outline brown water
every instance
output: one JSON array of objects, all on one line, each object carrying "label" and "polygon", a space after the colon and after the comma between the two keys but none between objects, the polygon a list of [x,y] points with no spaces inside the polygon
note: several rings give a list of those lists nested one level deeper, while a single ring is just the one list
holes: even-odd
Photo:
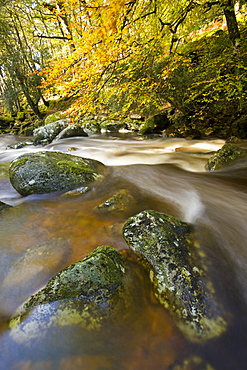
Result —
[{"label": "brown water", "polygon": [[[204,168],[209,156],[225,143],[221,140],[200,141],[179,139],[153,139],[144,141],[120,136],[114,136],[65,139],[47,146],[45,150],[60,150],[76,155],[99,160],[110,168],[110,175],[103,181],[95,185],[89,193],[73,196],[57,193],[46,195],[35,195],[24,198],[18,195],[4,176],[0,176],[0,200],[15,206],[1,215],[0,224],[0,314],[2,325],[0,341],[0,369],[168,369],[174,362],[188,356],[199,356],[217,370],[243,370],[247,368],[247,180],[247,163],[242,161],[221,171],[207,173]],[[197,234],[206,257],[208,268],[208,278],[214,284],[218,301],[232,317],[228,330],[224,335],[203,345],[192,344],[178,331],[168,313],[156,302],[149,284],[138,271],[138,266],[134,260],[130,260],[129,267],[133,275],[133,285],[140,304],[134,307],[133,319],[118,327],[105,327],[100,333],[90,336],[79,329],[68,328],[57,336],[51,332],[50,340],[40,348],[24,348],[9,338],[6,321],[21,303],[45,284],[49,278],[66,266],[81,259],[100,245],[110,245],[119,250],[128,249],[121,232],[123,223],[131,216],[145,209],[152,209],[172,215],[195,225]],[[122,188],[129,189],[135,200],[128,210],[115,213],[101,211],[96,207]],[[7,148],[9,144],[20,139],[4,136],[0,140],[0,163],[8,162],[24,152],[42,149],[37,147],[30,147],[17,150]],[[44,244],[61,237],[61,242],[43,253],[33,254],[29,252]]]}]

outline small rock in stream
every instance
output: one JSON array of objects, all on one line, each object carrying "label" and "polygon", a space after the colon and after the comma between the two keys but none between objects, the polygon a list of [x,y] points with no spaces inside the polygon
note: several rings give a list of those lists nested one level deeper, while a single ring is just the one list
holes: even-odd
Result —
[{"label": "small rock in stream", "polygon": [[12,207],[12,206],[5,203],[1,201],[0,202],[0,212],[2,212]]},{"label": "small rock in stream", "polygon": [[205,285],[206,271],[201,262],[200,252],[198,243],[195,239],[192,226],[168,215],[154,211],[143,211],[129,219],[125,224],[123,230],[123,234],[126,241],[130,248],[141,255],[143,263],[149,271],[150,278],[154,285],[156,296],[163,306],[167,308],[175,319],[177,325],[190,340],[195,341],[202,341],[219,336],[226,330],[226,321],[221,317],[222,313],[220,308],[215,301],[213,295],[213,289],[210,283]]},{"label": "small rock in stream", "polygon": [[120,212],[125,211],[127,210],[129,205],[135,204],[135,200],[133,196],[130,193],[128,189],[122,189],[108,199],[102,204],[101,204],[97,207],[99,210],[106,211],[113,211]]}]

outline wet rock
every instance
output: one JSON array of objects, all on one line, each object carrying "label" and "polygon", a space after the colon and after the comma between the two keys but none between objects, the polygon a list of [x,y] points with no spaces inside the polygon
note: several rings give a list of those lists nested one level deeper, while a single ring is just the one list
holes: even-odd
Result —
[{"label": "wet rock", "polygon": [[101,128],[102,128],[108,132],[118,132],[120,129],[125,128],[126,125],[125,122],[120,120],[106,119],[101,124]]},{"label": "wet rock", "polygon": [[34,144],[32,140],[26,140],[24,141],[19,142],[16,144],[9,147],[15,149],[20,149],[24,147],[29,146]]},{"label": "wet rock", "polygon": [[45,145],[51,143],[54,138],[64,129],[69,125],[70,120],[68,119],[60,119],[60,120],[47,124],[44,126],[38,128],[33,131],[34,143],[36,145],[40,144]]},{"label": "wet rock", "polygon": [[86,133],[90,135],[91,134],[101,133],[101,125],[102,121],[100,118],[93,116],[88,116],[90,117],[85,117],[79,120],[78,124],[80,124],[85,132]]},{"label": "wet rock", "polygon": [[162,112],[164,113],[157,114],[145,120],[145,121],[141,126],[139,130],[139,134],[141,135],[156,134],[161,134],[163,130],[165,130],[170,124],[171,123],[168,117],[166,112]]},{"label": "wet rock", "polygon": [[81,136],[85,137],[89,135],[84,131],[84,130],[83,126],[81,124],[77,123],[76,124],[72,124],[63,129],[56,137],[55,139],[57,140],[70,137]]},{"label": "wet rock", "polygon": [[[59,274],[46,285],[50,287],[51,295],[55,300],[47,304],[46,293],[41,297],[45,290],[41,291],[30,300],[21,313],[12,318],[10,322],[9,339],[12,345],[6,355],[5,351],[1,354],[7,358],[8,368],[14,368],[12,358],[18,353],[16,369],[21,362],[29,359],[29,367],[36,369],[44,361],[51,361],[51,368],[68,368],[72,367],[78,369],[84,368],[97,369],[105,366],[110,369],[130,369],[157,368],[168,369],[179,357],[180,349],[184,348],[184,341],[180,333],[176,329],[170,316],[155,299],[148,275],[139,262],[136,254],[130,250],[123,250],[119,252],[110,247],[103,246],[97,249],[85,259],[62,271],[63,277]],[[62,292],[58,285],[62,282]],[[60,300],[61,296],[68,297]],[[91,292],[90,286],[94,287]]]},{"label": "wet rock", "polygon": [[[44,333],[44,329],[51,325],[60,326],[76,324],[81,325],[88,330],[97,329],[105,316],[109,314],[108,310],[111,301],[115,293],[123,286],[124,266],[122,257],[120,253],[114,249],[108,246],[103,246],[98,248],[81,261],[73,264],[64,269],[50,280],[44,288],[34,295],[24,304],[19,313],[11,320],[10,325],[13,330],[12,335],[19,341],[28,340],[39,333]],[[22,320],[27,313],[31,313],[30,317],[23,325],[19,326]]]},{"label": "wet rock", "polygon": [[10,181],[12,185],[20,194],[24,196],[32,194],[38,194],[64,190],[71,190],[76,187],[83,186],[100,178],[105,171],[105,166],[96,160],[87,159],[60,152],[50,151],[40,151],[42,152],[30,153],[22,155],[11,162],[9,170]]},{"label": "wet rock", "polygon": [[1,201],[0,202],[0,213],[12,207],[12,206],[9,205]]},{"label": "wet rock", "polygon": [[111,247],[103,246],[98,248],[82,260],[67,267],[50,280],[45,287],[35,295],[31,297],[25,305],[25,309],[29,309],[32,307],[42,304],[50,303],[59,300],[74,298],[86,300],[103,306],[107,304],[108,300],[122,284],[123,275],[124,269],[121,254]]},{"label": "wet rock", "polygon": [[92,190],[92,188],[88,186],[84,186],[86,187],[80,187],[76,189],[71,190],[61,195],[64,197],[74,197],[82,195],[87,193]]},{"label": "wet rock", "polygon": [[214,368],[203,360],[202,358],[195,356],[191,356],[193,357],[189,357],[182,361],[182,362],[170,367],[169,370],[214,370]]},{"label": "wet rock", "polygon": [[213,295],[213,289],[210,284],[205,283],[206,272],[204,267],[201,262],[200,250],[197,242],[195,239],[192,226],[177,219],[154,211],[144,211],[129,219],[125,224],[123,230],[123,234],[126,241],[130,248],[144,257],[143,262],[146,267],[149,271],[150,278],[154,285],[157,297],[164,307],[166,307],[174,318],[178,326],[189,339],[193,341],[203,341],[217,336],[224,332],[227,324],[221,316],[221,308],[215,303]]},{"label": "wet rock", "polygon": [[134,198],[127,189],[121,189],[120,191],[115,194],[107,200],[102,204],[98,206],[98,209],[105,211],[119,211],[119,212],[127,210],[129,206],[136,202]]},{"label": "wet rock", "polygon": [[238,145],[230,143],[227,143],[212,156],[208,161],[207,166],[206,164],[206,169],[210,171],[218,170],[223,168],[230,164],[236,160],[243,158],[247,158],[247,152],[243,149],[238,146]]}]

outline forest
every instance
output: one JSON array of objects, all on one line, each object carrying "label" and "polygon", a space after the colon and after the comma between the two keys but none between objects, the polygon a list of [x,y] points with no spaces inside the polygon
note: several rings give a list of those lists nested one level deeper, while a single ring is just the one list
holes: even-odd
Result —
[{"label": "forest", "polygon": [[155,115],[166,114],[172,127],[168,134],[178,136],[185,136],[188,130],[196,135],[225,137],[236,136],[246,139],[247,113],[246,95],[247,91],[247,79],[246,8],[245,1],[223,0],[184,0],[171,2],[167,0],[29,0],[0,0],[0,104],[1,114],[0,119],[1,129],[29,120],[27,124],[33,127],[41,122],[48,112],[61,110],[74,121],[93,115],[105,114],[118,120],[136,113],[145,119]]}]

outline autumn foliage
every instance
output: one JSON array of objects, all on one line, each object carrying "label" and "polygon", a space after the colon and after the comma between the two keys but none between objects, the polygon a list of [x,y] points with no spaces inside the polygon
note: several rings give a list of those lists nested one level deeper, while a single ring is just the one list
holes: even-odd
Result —
[{"label": "autumn foliage", "polygon": [[[103,110],[114,116],[123,116],[132,112],[138,112],[147,116],[160,111],[168,106],[191,116],[202,116],[203,109],[220,101],[224,106],[224,101],[233,99],[236,106],[242,110],[246,91],[246,67],[245,63],[246,47],[240,33],[245,31],[245,11],[244,7],[236,13],[233,0],[222,0],[211,2],[205,0],[198,2],[190,0],[177,1],[159,0],[34,0],[17,0],[14,5],[7,1],[5,7],[0,9],[0,30],[3,35],[1,43],[2,49],[0,56],[3,67],[1,71],[3,97],[8,97],[11,85],[17,97],[24,94],[28,103],[39,117],[39,101],[47,102],[55,98],[70,98],[73,103],[66,113],[76,118]],[[239,18],[242,23],[239,29]]]}]

